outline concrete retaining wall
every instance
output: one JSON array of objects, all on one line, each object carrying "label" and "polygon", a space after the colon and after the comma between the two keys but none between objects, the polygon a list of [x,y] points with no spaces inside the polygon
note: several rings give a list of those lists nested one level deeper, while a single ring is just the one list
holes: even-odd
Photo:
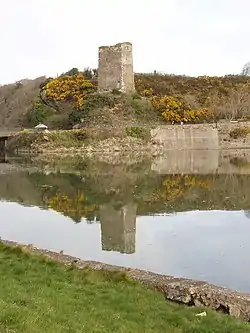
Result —
[{"label": "concrete retaining wall", "polygon": [[218,130],[211,125],[203,125],[184,125],[160,126],[156,128],[151,130],[151,136],[153,141],[159,143],[163,144],[164,149],[167,150],[192,149],[192,150],[199,149],[219,149],[219,143]]}]

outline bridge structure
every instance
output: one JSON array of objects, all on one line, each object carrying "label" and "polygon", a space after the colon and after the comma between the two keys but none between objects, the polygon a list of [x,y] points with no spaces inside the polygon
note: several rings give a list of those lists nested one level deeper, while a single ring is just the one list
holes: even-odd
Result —
[{"label": "bridge structure", "polygon": [[1,157],[5,156],[6,152],[7,144],[8,140],[15,135],[18,131],[17,129],[15,130],[1,130],[0,128],[0,157]]}]

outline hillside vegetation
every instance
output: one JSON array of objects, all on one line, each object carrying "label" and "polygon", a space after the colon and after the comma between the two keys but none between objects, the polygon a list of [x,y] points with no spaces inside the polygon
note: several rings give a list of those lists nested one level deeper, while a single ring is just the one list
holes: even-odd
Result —
[{"label": "hillside vegetation", "polygon": [[186,123],[193,123],[212,122],[224,119],[232,120],[241,118],[250,119],[250,77],[245,75],[230,75],[222,77],[195,77],[154,74],[135,74],[136,93],[129,96],[115,90],[110,93],[102,94],[97,94],[97,72],[88,68],[82,72],[74,68],[56,78],[48,78],[42,77],[35,80],[25,80],[13,84],[0,87],[0,127],[10,128],[23,127],[32,127],[41,122],[45,123],[52,129],[69,129],[73,127],[118,127],[130,125],[147,125],[169,123],[178,123],[182,121]]},{"label": "hillside vegetation", "polygon": [[0,86],[0,127],[5,128],[18,128],[22,126],[24,122],[25,116],[31,109],[34,101],[38,98],[40,90],[40,85],[45,81],[46,77],[40,77],[34,80],[23,80],[17,83]]}]

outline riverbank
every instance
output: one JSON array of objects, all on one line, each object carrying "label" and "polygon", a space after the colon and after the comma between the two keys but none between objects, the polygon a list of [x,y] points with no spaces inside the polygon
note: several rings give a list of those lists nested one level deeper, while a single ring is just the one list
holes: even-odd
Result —
[{"label": "riverbank", "polygon": [[217,125],[213,124],[177,125],[167,125],[156,127],[140,127],[132,126],[117,128],[93,128],[36,132],[29,130],[24,130],[9,139],[7,147],[10,152],[15,151],[28,153],[51,154],[64,154],[77,153],[87,157],[100,156],[106,156],[109,154],[121,154],[133,152],[134,155],[146,154],[155,156],[163,154],[165,150],[198,149],[220,149],[224,150],[235,149],[250,149],[250,122],[235,122],[221,121]]},{"label": "riverbank", "polygon": [[[181,332],[185,333],[206,332],[222,333],[235,332],[250,332],[249,324],[240,321],[224,314],[200,307],[211,298],[221,312],[228,312],[245,320],[250,318],[245,315],[249,308],[249,303],[245,303],[248,296],[206,284],[184,279],[176,279],[143,271],[115,267],[95,262],[84,262],[75,258],[65,255],[37,249],[31,246],[18,246],[14,243],[3,240],[0,244],[0,261],[1,271],[0,300],[1,304],[0,323],[0,330],[18,332],[143,332]],[[189,307],[173,302],[164,299],[167,298],[192,305],[192,298],[197,307]],[[195,315],[206,310],[207,317],[199,317]],[[192,296],[186,295],[192,291]]]},{"label": "riverbank", "polygon": [[8,142],[8,151],[14,151],[22,153],[63,154],[78,153],[90,157],[101,154],[104,156],[110,153],[121,153],[132,152],[136,155],[146,154],[155,155],[159,154],[162,151],[162,147],[161,143],[152,143],[150,137],[150,128],[128,127],[121,129],[104,129],[100,131],[91,129],[69,130],[34,132],[30,130],[24,130],[12,137]]}]

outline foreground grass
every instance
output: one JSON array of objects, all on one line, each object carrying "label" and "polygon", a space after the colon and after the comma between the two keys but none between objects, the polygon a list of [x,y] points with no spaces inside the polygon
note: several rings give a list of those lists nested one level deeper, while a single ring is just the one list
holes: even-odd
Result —
[{"label": "foreground grass", "polygon": [[0,243],[0,332],[25,332],[30,333],[47,332],[51,333],[74,332],[137,332],[202,333],[209,333],[250,332],[250,326],[231,317],[207,310],[207,317],[196,317],[195,315],[200,309],[190,308],[165,301],[163,295],[143,287],[137,283],[128,280],[125,275],[121,273],[95,272],[91,270],[81,271],[55,262],[49,261],[42,257],[25,253],[19,248],[11,248]]}]

